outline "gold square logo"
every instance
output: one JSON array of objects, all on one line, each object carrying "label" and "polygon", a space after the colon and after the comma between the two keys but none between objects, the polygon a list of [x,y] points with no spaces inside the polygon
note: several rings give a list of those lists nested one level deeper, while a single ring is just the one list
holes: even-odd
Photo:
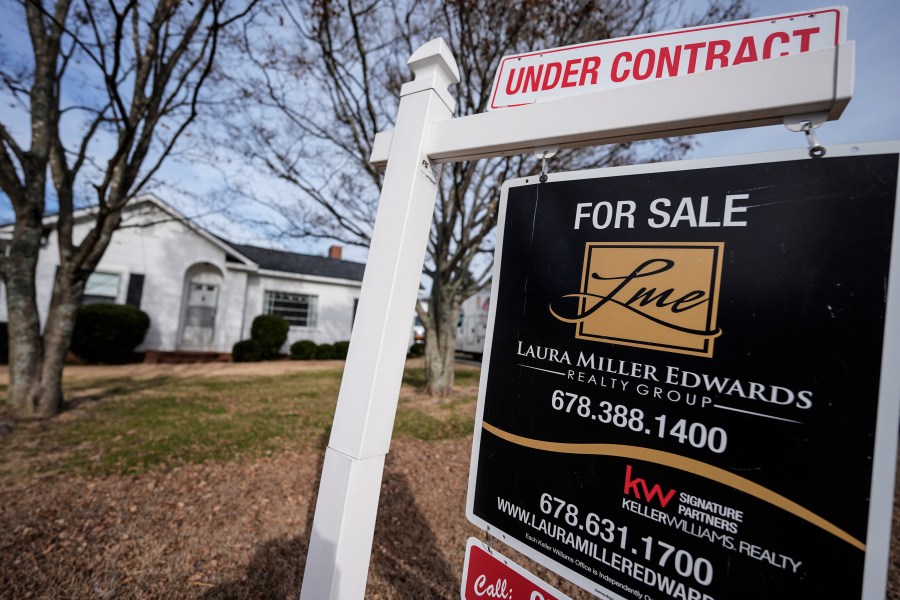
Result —
[{"label": "gold square logo", "polygon": [[579,293],[563,296],[578,301],[577,313],[573,318],[557,313],[551,303],[550,310],[556,319],[576,325],[576,338],[684,354],[712,357],[714,339],[722,333],[716,322],[724,242],[684,243],[636,243],[590,242],[586,244],[581,289]]}]

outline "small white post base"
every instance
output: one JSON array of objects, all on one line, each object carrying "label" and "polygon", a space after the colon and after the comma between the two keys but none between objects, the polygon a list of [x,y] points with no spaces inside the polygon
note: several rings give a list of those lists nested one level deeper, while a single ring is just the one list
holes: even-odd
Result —
[{"label": "small white post base", "polygon": [[[364,596],[372,544],[385,455],[362,460],[352,458],[328,447],[325,454],[322,483],[319,490],[301,594],[302,598],[334,599],[341,598],[360,598]],[[362,577],[353,572],[353,568],[362,569]]]}]

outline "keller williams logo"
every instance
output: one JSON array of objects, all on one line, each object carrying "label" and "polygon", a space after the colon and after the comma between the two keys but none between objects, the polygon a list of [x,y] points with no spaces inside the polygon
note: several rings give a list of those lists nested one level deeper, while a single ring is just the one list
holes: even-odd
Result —
[{"label": "keller williams logo", "polygon": [[558,320],[576,325],[575,338],[709,357],[713,356],[713,340],[722,333],[716,324],[724,242],[684,243],[634,243],[588,242],[585,250],[581,292],[563,295],[578,301],[574,316],[564,316],[550,305],[550,312]]},{"label": "keller williams logo", "polygon": [[625,495],[633,495],[640,500],[650,503],[655,498],[664,509],[677,492],[674,488],[665,493],[659,484],[655,484],[648,486],[647,482],[642,478],[632,477],[632,465],[626,465],[624,492]]}]

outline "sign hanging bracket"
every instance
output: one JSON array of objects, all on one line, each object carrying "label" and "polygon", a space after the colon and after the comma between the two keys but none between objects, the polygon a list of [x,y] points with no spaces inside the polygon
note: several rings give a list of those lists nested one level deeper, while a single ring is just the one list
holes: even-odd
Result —
[{"label": "sign hanging bracket", "polygon": [[794,132],[804,132],[809,148],[809,154],[811,158],[819,158],[824,157],[826,153],[826,148],[819,141],[814,131],[828,120],[828,113],[822,113],[814,113],[806,115],[795,115],[784,117],[783,121],[786,128]]},{"label": "sign hanging bracket", "polygon": [[547,180],[547,160],[556,155],[559,149],[559,145],[553,145],[549,146],[539,147],[534,150],[534,157],[541,159],[541,173],[539,179],[540,183],[545,183]]}]

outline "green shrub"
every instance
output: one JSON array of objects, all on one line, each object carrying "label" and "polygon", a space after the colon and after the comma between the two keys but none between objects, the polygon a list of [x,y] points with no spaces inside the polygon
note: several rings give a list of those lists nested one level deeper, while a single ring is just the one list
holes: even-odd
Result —
[{"label": "green shrub", "polygon": [[286,341],[289,329],[289,324],[283,317],[276,315],[258,315],[253,321],[251,328],[251,338],[260,344],[263,359],[273,358],[277,356],[281,347]]},{"label": "green shrub", "polygon": [[250,339],[239,341],[233,345],[232,352],[232,357],[235,362],[258,362],[262,360],[262,352],[260,344],[255,340]]},{"label": "green shrub", "polygon": [[424,356],[425,352],[425,344],[421,342],[416,342],[410,346],[409,351],[409,355],[415,357],[419,357]]},{"label": "green shrub", "polygon": [[329,360],[334,358],[335,352],[333,344],[321,344],[316,348],[315,355],[316,360]]},{"label": "green shrub", "polygon": [[334,343],[334,359],[344,360],[346,359],[350,342],[348,341],[339,341]]},{"label": "green shrub", "polygon": [[300,340],[293,343],[290,348],[290,358],[294,360],[311,360],[315,357],[317,346],[314,341],[306,340]]},{"label": "green shrub", "polygon": [[118,364],[127,362],[133,358],[133,350],[143,341],[150,324],[150,317],[138,308],[128,305],[99,303],[82,307],[78,310],[70,348],[78,357],[89,363],[105,363]]},{"label": "green shrub", "polygon": [[8,324],[5,322],[0,322],[0,364],[8,364]]}]

